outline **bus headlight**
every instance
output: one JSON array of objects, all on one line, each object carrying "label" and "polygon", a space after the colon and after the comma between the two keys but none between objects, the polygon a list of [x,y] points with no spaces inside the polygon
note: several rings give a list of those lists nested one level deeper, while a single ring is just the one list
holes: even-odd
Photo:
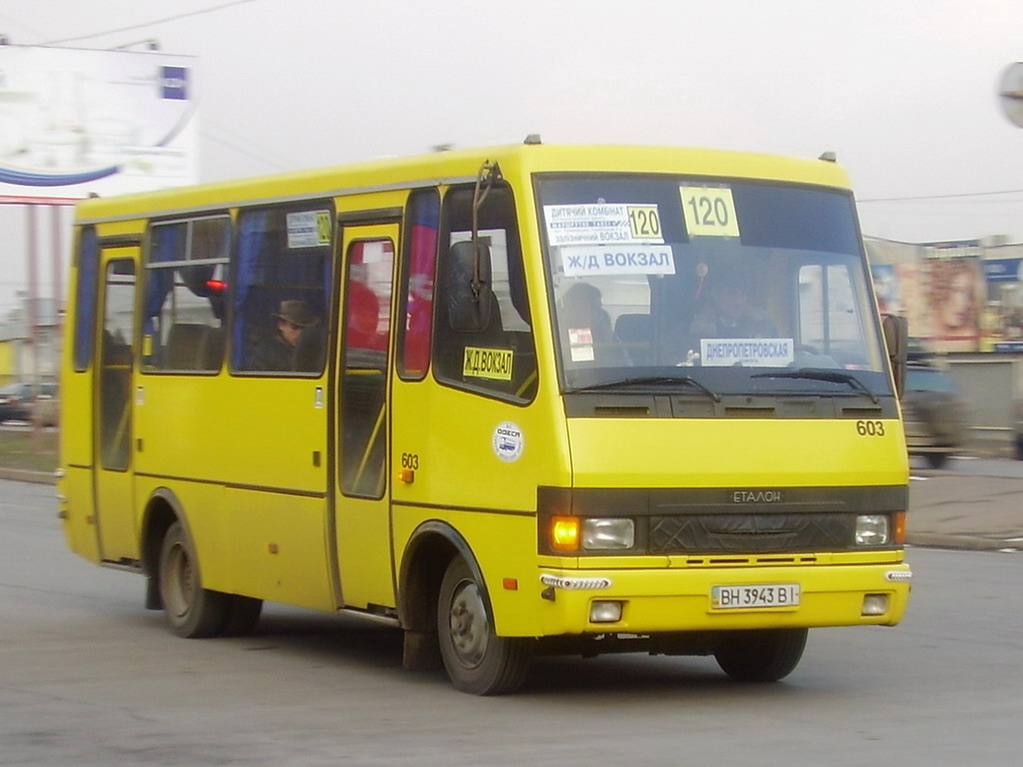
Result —
[{"label": "bus headlight", "polygon": [[611,550],[632,549],[635,543],[635,527],[633,519],[623,518],[587,518],[583,520],[581,541],[583,550]]},{"label": "bus headlight", "polygon": [[860,515],[856,517],[855,542],[857,546],[873,546],[889,544],[891,540],[889,516],[884,514],[874,514],[872,515]]}]

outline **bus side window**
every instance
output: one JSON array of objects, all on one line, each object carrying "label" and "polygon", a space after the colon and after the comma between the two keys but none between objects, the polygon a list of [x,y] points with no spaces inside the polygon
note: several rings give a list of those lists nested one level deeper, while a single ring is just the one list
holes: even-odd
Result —
[{"label": "bus side window", "polygon": [[96,232],[92,226],[81,229],[76,256],[77,260],[77,280],[75,301],[74,334],[74,368],[78,373],[86,370],[93,355],[93,342],[98,285],[100,252]]},{"label": "bus side window", "polygon": [[478,213],[478,235],[490,257],[491,286],[493,294],[490,316],[477,331],[460,330],[449,315],[452,304],[452,292],[460,287],[451,284],[450,249],[454,243],[471,240],[473,191],[471,187],[451,190],[445,198],[442,223],[441,258],[437,282],[435,340],[433,356],[435,375],[441,383],[515,401],[530,401],[535,395],[537,384],[535,346],[530,318],[520,242],[511,190],[505,186],[497,186],[490,192]]},{"label": "bus side window", "polygon": [[287,206],[245,210],[239,214],[237,249],[232,264],[232,284],[233,322],[230,334],[232,371],[283,376],[321,373],[324,364],[326,343],[326,322],[329,307],[328,294],[331,272],[331,244],[334,216],[332,205],[325,201]]},{"label": "bus side window", "polygon": [[143,371],[148,372],[218,372],[222,366],[224,343],[224,271],[228,260],[231,226],[228,216],[154,225],[151,231],[143,319]]},{"label": "bus side window", "polygon": [[398,324],[398,370],[401,377],[410,380],[420,380],[425,377],[429,366],[434,307],[434,275],[436,266],[440,201],[436,189],[415,190],[410,197],[406,214],[406,252],[402,262],[403,307],[398,317],[404,317],[404,324]]}]

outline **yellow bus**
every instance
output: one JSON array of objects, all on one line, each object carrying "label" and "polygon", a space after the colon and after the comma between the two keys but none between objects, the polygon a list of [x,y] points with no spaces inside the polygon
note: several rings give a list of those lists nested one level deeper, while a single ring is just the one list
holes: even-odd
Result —
[{"label": "yellow bus", "polygon": [[906,609],[912,576],[903,551],[908,467],[896,385],[905,362],[896,322],[889,327],[878,314],[847,176],[833,161],[679,149],[547,146],[531,138],[524,145],[434,155],[82,202],[77,209],[62,394],[61,516],[69,548],[96,563],[145,575],[147,608],[163,610],[171,630],[184,637],[245,634],[255,628],[264,600],[380,620],[404,631],[404,666],[445,669],[456,688],[476,694],[510,693],[521,684],[534,655],[622,652],[709,655],[734,679],[774,682],[796,668],[810,627],[897,624]]}]

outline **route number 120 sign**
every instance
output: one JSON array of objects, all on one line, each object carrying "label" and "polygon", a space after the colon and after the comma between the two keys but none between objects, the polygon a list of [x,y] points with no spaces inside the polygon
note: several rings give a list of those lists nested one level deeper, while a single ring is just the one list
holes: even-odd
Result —
[{"label": "route number 120 sign", "polygon": [[690,236],[709,236],[738,237],[740,233],[731,191],[727,188],[687,187],[680,187],[681,201],[687,229]]}]

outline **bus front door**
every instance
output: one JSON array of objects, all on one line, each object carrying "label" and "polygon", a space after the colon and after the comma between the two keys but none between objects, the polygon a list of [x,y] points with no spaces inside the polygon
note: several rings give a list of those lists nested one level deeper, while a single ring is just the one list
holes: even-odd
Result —
[{"label": "bus front door", "polygon": [[389,354],[392,323],[391,304],[393,265],[398,236],[398,224],[345,226],[343,240],[344,263],[343,300],[339,326],[341,345],[336,403],[337,487],[335,501],[335,531],[342,602],[347,606],[360,609],[394,605],[393,560],[390,531],[390,489],[387,466],[389,427]]},{"label": "bus front door", "polygon": [[138,560],[139,551],[134,518],[132,456],[133,323],[136,291],[136,264],[138,249],[134,247],[118,247],[103,250],[104,277],[102,303],[102,329],[94,372],[95,412],[95,504],[100,556],[103,561],[122,563]]}]

